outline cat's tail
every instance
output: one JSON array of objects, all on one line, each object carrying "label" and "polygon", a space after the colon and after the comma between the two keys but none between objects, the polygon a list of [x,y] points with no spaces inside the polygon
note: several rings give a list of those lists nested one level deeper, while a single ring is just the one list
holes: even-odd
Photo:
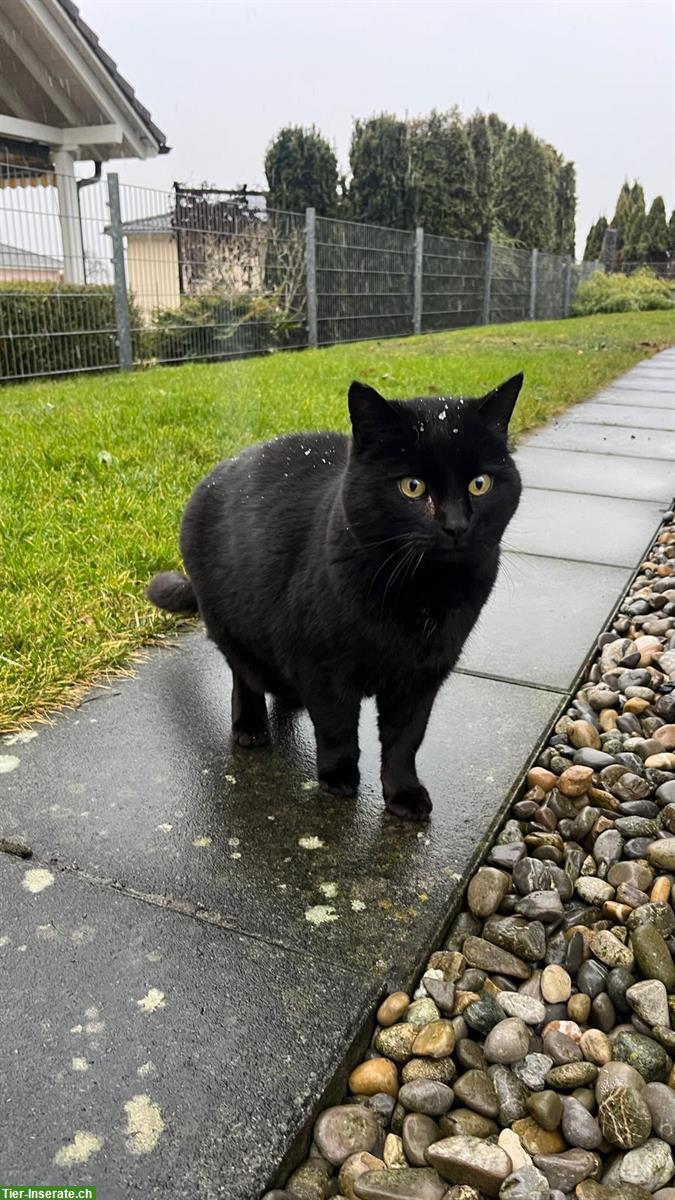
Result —
[{"label": "cat's tail", "polygon": [[172,570],[157,574],[151,581],[146,590],[146,596],[153,604],[162,609],[170,612],[185,613],[198,613],[198,607],[197,598],[189,578],[178,571]]}]

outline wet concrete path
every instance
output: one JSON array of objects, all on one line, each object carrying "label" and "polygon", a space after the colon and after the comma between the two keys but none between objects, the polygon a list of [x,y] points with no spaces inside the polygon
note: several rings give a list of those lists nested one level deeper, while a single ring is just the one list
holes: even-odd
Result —
[{"label": "wet concrete path", "polygon": [[526,486],[520,511],[507,532],[508,547],[497,587],[436,707],[419,762],[436,807],[425,830],[400,824],[383,813],[373,706],[364,706],[361,735],[363,784],[356,802],[326,798],[313,786],[313,738],[308,719],[273,713],[273,747],[253,754],[231,748],[229,736],[229,685],[224,661],[198,631],[150,654],[135,676],[92,691],[79,709],[0,744],[0,758],[17,760],[0,777],[0,835],[23,839],[34,851],[30,862],[0,855],[0,958],[5,998],[0,1182],[95,1183],[104,1197],[179,1196],[191,1182],[204,1199],[256,1200],[330,1087],[340,1090],[343,1066],[383,990],[408,984],[448,922],[452,906],[544,733],[556,715],[675,492],[675,348],[643,363],[602,393],[521,442],[517,456]]}]

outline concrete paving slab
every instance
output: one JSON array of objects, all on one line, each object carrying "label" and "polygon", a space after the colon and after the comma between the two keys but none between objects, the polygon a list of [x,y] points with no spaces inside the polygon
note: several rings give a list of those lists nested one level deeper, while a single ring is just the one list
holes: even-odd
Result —
[{"label": "concrete paving slab", "polygon": [[[465,874],[494,826],[532,746],[561,701],[559,695],[458,675],[449,680],[437,704],[418,762],[435,804],[432,823],[422,831],[386,815],[381,796],[374,704],[365,704],[362,722],[362,787],[355,801],[325,797],[314,785],[314,735],[307,715],[278,714],[272,747],[249,752],[230,746],[229,673],[222,657],[200,632],[182,639],[174,650],[155,651],[136,678],[116,682],[110,692],[59,719],[54,728],[41,727],[35,740],[11,750],[21,759],[18,769],[3,777],[5,834],[23,837],[39,856],[117,881],[139,893],[168,896],[217,914],[225,926],[353,968],[375,970],[382,983],[397,980],[442,929],[457,874]],[[580,597],[577,627],[584,631],[583,649],[609,604],[601,584],[601,604],[591,617],[590,600]],[[555,675],[564,686],[579,645],[575,641],[564,657],[570,668]],[[606,582],[617,591],[620,584],[611,574]],[[495,629],[488,647],[497,654]],[[519,635],[513,622],[506,636]]]},{"label": "concrete paving slab", "polygon": [[671,463],[675,462],[675,433],[666,433],[650,430],[608,429],[590,424],[573,424],[560,421],[551,424],[527,437],[523,443],[528,446],[545,446],[550,448],[586,452],[624,455],[664,460]]},{"label": "concrete paving slab", "polygon": [[631,428],[667,431],[675,431],[675,404],[668,408],[655,408],[647,406],[635,407],[605,403],[597,404],[589,402],[570,409],[561,420],[561,423],[574,423],[595,424]]},{"label": "concrete paving slab", "polygon": [[[563,690],[570,687],[597,634],[630,576],[630,572],[624,568],[506,553],[503,557],[497,585],[469,639],[459,665],[463,669]],[[574,621],[563,615],[574,612]]]},{"label": "concrete paving slab", "polygon": [[655,380],[653,376],[649,376],[632,374],[622,377],[622,379],[612,385],[613,389],[620,390],[633,390],[637,388],[644,393],[675,396],[675,383],[671,387],[668,381]]},{"label": "concrete paving slab", "polygon": [[508,528],[505,541],[511,550],[537,555],[553,556],[557,558],[632,567],[646,548],[661,517],[662,506],[654,502],[591,496],[583,494],[570,495],[559,491],[525,488],[517,514]]},{"label": "concrete paving slab", "polygon": [[338,1071],[360,1026],[360,1016],[377,1000],[377,982],[332,966],[129,897],[49,866],[40,868],[0,854],[0,958],[3,981],[3,1123],[0,1168],[3,1183],[42,1182],[57,1186],[96,1185],[105,1200],[197,1195],[207,1200],[253,1200],[265,1189],[289,1145],[318,1105],[325,1082]]},{"label": "concrete paving slab", "polygon": [[[602,454],[580,453],[519,443],[515,456],[525,487],[547,489],[570,493],[578,492],[591,495],[611,496],[653,501],[669,505],[675,493],[675,464],[655,459],[649,460]],[[507,541],[510,536],[510,528],[507,532]]]},{"label": "concrete paving slab", "polygon": [[593,404],[603,404],[615,406],[629,407],[638,411],[642,408],[657,409],[670,412],[673,408],[674,402],[671,396],[652,393],[647,393],[633,389],[617,389],[610,388],[593,397]]}]

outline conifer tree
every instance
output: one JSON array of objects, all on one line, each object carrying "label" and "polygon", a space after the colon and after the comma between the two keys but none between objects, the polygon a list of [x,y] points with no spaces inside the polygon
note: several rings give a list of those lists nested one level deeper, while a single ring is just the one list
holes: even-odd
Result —
[{"label": "conifer tree", "polygon": [[349,209],[352,220],[410,230],[413,225],[413,200],[410,186],[409,139],[407,123],[392,115],[383,113],[368,119],[355,121],[350,148],[350,162],[352,177],[349,189]]},{"label": "conifer tree", "polygon": [[306,207],[315,207],[319,215],[332,216],[336,213],[338,199],[337,195],[338,173],[336,156],[328,143],[315,127],[305,128],[290,126],[280,130],[268,148],[265,159],[265,169],[268,185],[268,204],[270,208],[302,213]]},{"label": "conifer tree", "polygon": [[646,234],[647,250],[646,261],[651,262],[662,262],[667,260],[669,252],[669,233],[664,202],[662,196],[656,196],[649,210],[646,221]]}]

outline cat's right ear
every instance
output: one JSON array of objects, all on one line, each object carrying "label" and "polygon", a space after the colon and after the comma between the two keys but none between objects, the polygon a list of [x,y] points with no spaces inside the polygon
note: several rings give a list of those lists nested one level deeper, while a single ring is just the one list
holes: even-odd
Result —
[{"label": "cat's right ear", "polygon": [[354,443],[357,452],[375,439],[391,426],[392,418],[392,411],[388,402],[373,388],[358,381],[353,381],[349,389],[348,398]]}]

